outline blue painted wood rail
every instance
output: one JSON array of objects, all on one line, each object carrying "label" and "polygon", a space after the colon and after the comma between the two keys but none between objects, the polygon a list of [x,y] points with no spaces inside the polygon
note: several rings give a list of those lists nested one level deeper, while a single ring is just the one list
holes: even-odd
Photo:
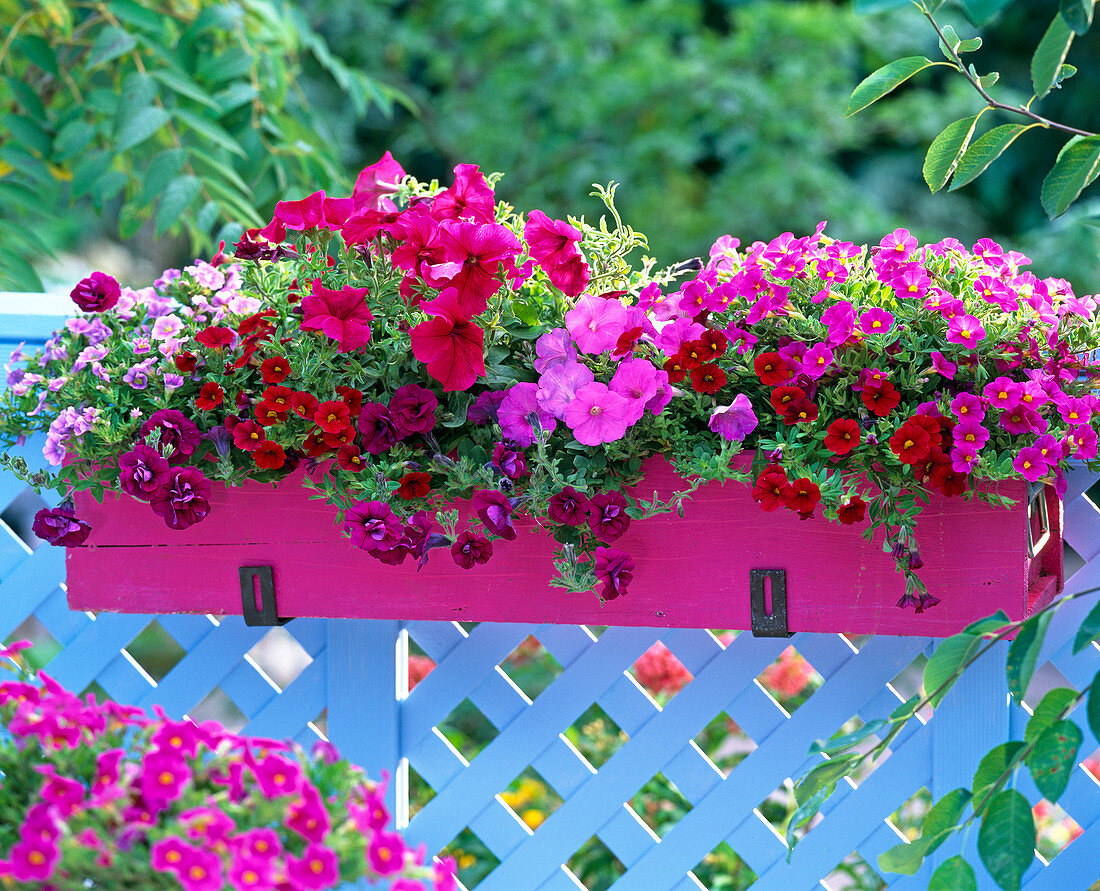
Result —
[{"label": "blue painted wood rail", "polygon": [[[904,698],[894,684],[935,646],[929,639],[800,634],[789,640],[755,639],[744,632],[725,645],[711,631],[516,625],[297,619],[280,629],[250,628],[234,617],[90,614],[66,608],[63,551],[37,546],[26,530],[26,516],[41,504],[17,480],[0,475],[0,638],[30,632],[57,642],[48,671],[78,692],[92,685],[118,700],[148,707],[157,702],[171,715],[200,714],[215,700],[241,717],[238,726],[250,733],[292,738],[308,746],[325,731],[342,752],[375,774],[391,773],[390,799],[409,839],[437,852],[468,828],[500,862],[477,886],[485,891],[583,889],[567,862],[594,836],[623,866],[615,891],[706,888],[692,870],[725,841],[755,874],[754,889],[851,888],[833,869],[855,853],[875,870],[879,854],[903,838],[889,816],[923,788],[934,798],[969,782],[982,753],[1022,729],[1028,711],[1008,702],[1003,674],[1005,649],[998,646],[969,671],[930,718],[907,729],[886,759],[857,785],[844,783],[787,863],[787,848],[759,807],[820,757],[807,755],[811,740],[830,736],[853,717],[866,721],[885,716]],[[1100,784],[1079,765],[1060,804],[1083,832],[1047,864],[1037,858],[1025,879],[1026,888],[1077,891],[1100,879]],[[1100,510],[1085,494],[1096,479],[1075,471],[1066,501],[1065,539],[1070,551],[1068,593],[1100,585]],[[1039,675],[1082,688],[1100,668],[1100,648],[1070,654],[1073,633],[1095,598],[1078,599],[1055,615],[1040,662]],[[806,702],[790,715],[763,688],[757,677],[791,644],[824,679]],[[662,708],[629,672],[635,661],[660,639],[694,678]],[[18,342],[41,343],[58,321],[52,308],[10,298],[0,300],[0,353],[5,359]],[[559,675],[532,701],[500,665],[531,635],[562,666]],[[675,786],[691,808],[660,838],[628,802],[658,773]],[[594,703],[626,736],[620,748],[599,766],[590,763],[564,733]],[[562,800],[560,806],[532,831],[500,794],[529,767],[538,773]],[[747,735],[750,753],[728,773],[696,740],[705,726],[723,712]],[[470,761],[439,730],[444,721],[463,703],[472,704],[497,733]],[[153,623],[176,645],[178,660],[157,680],[126,649]],[[438,666],[409,693],[407,659],[410,640]],[[410,820],[408,805],[410,767],[435,794]],[[885,888],[925,888],[932,865],[914,877],[880,874]],[[295,668],[285,675],[262,656],[274,647],[295,657]],[[1025,773],[1017,783],[1033,802],[1040,797]],[[1086,730],[1080,762],[1093,752],[1096,742]],[[975,863],[976,831],[961,841]],[[23,450],[30,461],[41,460],[31,442]],[[958,843],[948,843],[937,857],[958,853]]]}]

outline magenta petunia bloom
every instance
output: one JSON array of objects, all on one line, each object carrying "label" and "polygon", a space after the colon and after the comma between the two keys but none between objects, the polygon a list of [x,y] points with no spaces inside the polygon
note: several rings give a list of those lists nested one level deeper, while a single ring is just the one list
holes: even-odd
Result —
[{"label": "magenta petunia bloom", "polygon": [[515,540],[518,534],[512,524],[512,514],[515,504],[503,493],[496,490],[480,490],[475,493],[472,502],[472,508],[483,523],[488,531],[507,540]]},{"label": "magenta petunia bloom", "polygon": [[140,442],[119,458],[119,483],[122,489],[133,497],[140,500],[148,500],[156,490],[165,484],[170,472],[169,463],[157,451]]},{"label": "magenta petunia bloom", "polygon": [[431,215],[438,220],[453,219],[470,219],[483,223],[493,223],[495,219],[495,197],[478,165],[468,164],[459,164],[454,169],[455,180],[453,185],[433,198],[431,206]]},{"label": "magenta petunia bloom", "polygon": [[388,200],[387,196],[397,191],[397,185],[404,179],[406,172],[400,163],[394,159],[388,150],[377,162],[364,168],[358,175],[353,190],[353,199],[356,210],[370,209],[377,210],[392,209],[393,205]]},{"label": "magenta petunia bloom", "polygon": [[432,391],[415,384],[408,384],[397,389],[389,402],[388,407],[393,423],[402,439],[417,433],[422,434],[431,432],[436,423],[435,411],[438,405],[438,399]]},{"label": "magenta petunia bloom", "polygon": [[524,229],[524,237],[528,244],[531,257],[544,269],[552,283],[570,297],[578,296],[587,285],[589,278],[589,268],[579,249],[578,244],[582,237],[581,231],[565,221],[551,219],[540,210],[532,210],[529,215]]},{"label": "magenta petunia bloom", "polygon": [[843,300],[839,300],[830,306],[821,316],[821,320],[828,328],[827,345],[834,347],[845,342],[854,331],[856,318],[854,306],[850,302]]},{"label": "magenta petunia bloom", "polygon": [[273,866],[270,860],[247,856],[237,856],[233,860],[229,868],[227,877],[230,885],[235,891],[270,891],[275,888]]},{"label": "magenta petunia bloom", "polygon": [[823,343],[817,343],[805,351],[800,358],[801,372],[813,380],[819,379],[830,369],[834,360],[834,352],[829,346]]},{"label": "magenta petunia bloom", "polygon": [[503,283],[500,277],[501,262],[514,260],[522,248],[518,240],[507,227],[494,223],[477,223],[446,220],[440,224],[437,234],[437,243],[442,262],[423,264],[420,271],[426,283],[435,288],[453,288],[459,310],[464,317],[471,318],[485,311],[489,298],[499,290]]},{"label": "magenta petunia bloom", "polygon": [[497,469],[508,479],[515,480],[522,478],[529,472],[525,456],[522,452],[512,448],[510,444],[499,442],[495,444],[492,459],[492,466]]},{"label": "magenta petunia bloom", "polygon": [[531,382],[521,382],[514,385],[507,390],[498,408],[498,418],[504,438],[514,441],[519,447],[528,447],[536,441],[536,431],[531,422],[533,415],[541,428],[547,432],[553,432],[557,424],[556,419],[540,405],[538,399],[539,385]]},{"label": "magenta petunia bloom", "polygon": [[985,329],[977,318],[967,314],[961,314],[950,318],[948,327],[947,340],[952,343],[960,344],[970,349],[974,349],[985,336]]},{"label": "magenta petunia bloom", "polygon": [[320,844],[311,843],[306,846],[300,859],[291,855],[287,857],[287,876],[299,888],[314,891],[331,887],[339,881],[338,858],[334,851]]},{"label": "magenta petunia bloom", "polygon": [[935,371],[939,374],[947,379],[952,380],[957,372],[957,365],[948,360],[940,351],[933,351],[932,356],[932,364]]},{"label": "magenta petunia bloom", "polygon": [[634,562],[627,553],[614,548],[600,547],[594,550],[594,572],[603,585],[599,593],[603,600],[613,600],[626,593],[627,588],[633,577]]},{"label": "magenta petunia bloom", "polygon": [[322,189],[302,199],[293,201],[280,201],[276,204],[273,217],[273,222],[278,221],[285,229],[294,230],[303,230],[324,225],[324,203],[326,196]]},{"label": "magenta petunia bloom", "polygon": [[624,436],[628,425],[626,420],[627,400],[622,396],[612,391],[603,383],[593,382],[578,389],[573,400],[568,404],[564,412],[563,419],[573,432],[577,441],[584,445],[594,446],[619,440]]},{"label": "magenta petunia bloom", "polygon": [[548,504],[548,516],[553,522],[563,525],[578,526],[586,522],[589,510],[589,503],[587,498],[569,486],[565,486],[562,490],[551,497]]},{"label": "magenta petunia bloom", "polygon": [[1002,412],[999,420],[1001,428],[1014,435],[1021,435],[1030,433],[1041,434],[1047,430],[1048,422],[1036,411],[1021,404],[1017,404],[1013,409]]},{"label": "magenta petunia bloom", "polygon": [[160,409],[150,416],[140,429],[140,435],[143,440],[152,431],[159,431],[158,445],[171,448],[169,459],[183,458],[191,455],[200,444],[202,437],[198,427],[188,418],[179,411],[172,409]]},{"label": "magenta petunia bloom", "polygon": [[156,750],[143,756],[140,783],[143,799],[150,808],[161,809],[182,796],[184,787],[192,777],[192,773],[184,758],[177,754]]},{"label": "magenta petunia bloom", "polygon": [[400,543],[404,532],[403,525],[388,504],[382,501],[359,501],[346,511],[343,529],[348,533],[353,544],[361,549],[385,551],[391,549]]},{"label": "magenta petunia bloom", "polygon": [[552,363],[542,374],[538,382],[537,401],[540,408],[548,414],[559,419],[563,418],[566,406],[575,398],[576,391],[581,387],[594,381],[594,373],[584,364],[571,360]]},{"label": "magenta petunia bloom", "polygon": [[616,298],[605,299],[590,295],[583,295],[565,315],[567,329],[578,349],[587,354],[596,355],[613,349],[626,327],[628,316],[625,306]]},{"label": "magenta petunia bloom", "polygon": [[367,850],[368,860],[372,869],[382,875],[388,875],[400,871],[404,865],[406,853],[406,849],[403,839],[399,834],[385,831],[378,831],[373,835]]},{"label": "magenta petunia bloom", "polygon": [[865,334],[882,334],[888,332],[894,325],[894,315],[882,308],[875,307],[864,312],[860,317],[860,327]]},{"label": "magenta petunia bloom", "polygon": [[102,272],[97,271],[81,281],[72,289],[70,296],[80,309],[85,312],[104,312],[109,310],[117,304],[121,295],[121,288],[116,279]]},{"label": "magenta petunia bloom", "polygon": [[484,536],[467,530],[459,534],[456,540],[450,549],[454,562],[463,569],[470,569],[476,564],[485,564],[493,555],[493,543]]},{"label": "magenta petunia bloom", "polygon": [[552,284],[568,296],[574,297],[582,293],[587,286],[590,279],[590,268],[587,262],[578,254],[562,264],[550,268],[547,273]]},{"label": "magenta petunia bloom", "polygon": [[609,385],[610,390],[622,396],[626,401],[624,412],[625,421],[629,425],[636,423],[643,415],[649,402],[656,397],[661,386],[658,370],[649,360],[639,358],[626,360],[620,363]]},{"label": "magenta petunia bloom", "polygon": [[210,482],[197,467],[173,467],[163,487],[152,494],[149,505],[157,516],[162,518],[170,529],[185,529],[205,520],[210,511]]},{"label": "magenta petunia bloom", "polygon": [[388,451],[402,438],[399,430],[387,406],[381,403],[368,402],[362,406],[357,422],[357,426],[362,436],[363,446],[370,454],[378,455]]},{"label": "magenta petunia bloom", "polygon": [[429,374],[443,385],[444,392],[466,390],[481,376],[485,375],[484,352],[484,331],[462,311],[455,289],[447,288],[435,299],[420,306],[432,318],[415,326],[410,333],[412,351],[415,357],[426,365]]},{"label": "magenta petunia bloom", "polygon": [[320,279],[313,279],[311,286],[311,294],[303,296],[301,303],[304,314],[300,327],[304,330],[318,330],[331,339],[337,341],[339,352],[348,352],[365,346],[371,338],[371,330],[368,323],[375,318],[364,301],[369,289],[346,286],[337,291],[324,288]]},{"label": "magenta petunia bloom", "polygon": [[628,503],[623,495],[616,490],[597,494],[588,501],[588,523],[594,535],[602,541],[611,542],[621,537],[627,530],[630,524],[630,519],[627,513]]},{"label": "magenta petunia bloom", "polygon": [[717,407],[713,410],[708,425],[710,429],[730,441],[741,441],[756,428],[758,421],[748,397],[744,394],[738,394],[730,405]]},{"label": "magenta petunia bloom", "polygon": [[36,513],[32,526],[32,532],[39,538],[54,546],[65,547],[78,547],[86,540],[91,531],[91,526],[85,521],[76,518],[74,508],[63,506],[53,509],[43,508]]}]

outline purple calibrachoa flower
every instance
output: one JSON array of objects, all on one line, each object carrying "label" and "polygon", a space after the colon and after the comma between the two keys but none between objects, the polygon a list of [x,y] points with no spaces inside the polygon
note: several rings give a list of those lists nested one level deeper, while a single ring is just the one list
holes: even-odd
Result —
[{"label": "purple calibrachoa flower", "polygon": [[990,433],[977,419],[968,419],[955,426],[952,432],[953,439],[956,445],[980,451],[988,441]]},{"label": "purple calibrachoa flower", "polygon": [[628,405],[624,397],[612,391],[604,383],[594,382],[578,389],[574,399],[566,407],[563,419],[572,431],[577,441],[584,445],[594,446],[619,440],[624,436],[627,428],[626,414]]},{"label": "purple calibrachoa flower", "polygon": [[873,307],[860,315],[860,327],[865,334],[880,334],[888,332],[894,325],[894,317],[890,312],[878,307]]},{"label": "purple calibrachoa flower", "polygon": [[497,490],[480,490],[473,495],[472,508],[484,524],[488,531],[507,540],[515,540],[517,533],[512,524],[512,512],[515,504],[503,493]]},{"label": "purple calibrachoa flower", "polygon": [[1080,425],[1073,428],[1068,434],[1065,441],[1066,448],[1072,457],[1087,460],[1095,460],[1098,452],[1098,433],[1088,425]]},{"label": "purple calibrachoa flower", "polygon": [[381,454],[391,449],[402,438],[395,419],[391,415],[389,407],[383,403],[367,402],[362,405],[358,419],[357,426],[362,436],[363,446],[368,453],[375,455]]},{"label": "purple calibrachoa flower", "polygon": [[343,528],[349,535],[353,544],[360,549],[386,551],[399,544],[404,532],[402,524],[389,505],[382,501],[359,501],[346,511]]},{"label": "purple calibrachoa flower", "polygon": [[150,447],[140,443],[119,457],[119,485],[131,496],[140,500],[147,500],[166,483],[170,475],[170,468],[167,460]]},{"label": "purple calibrachoa flower", "polygon": [[1019,435],[1030,433],[1040,434],[1045,432],[1048,426],[1046,419],[1042,418],[1038,412],[1020,404],[1010,410],[1002,412],[999,421],[1001,428],[1012,434]]},{"label": "purple calibrachoa flower", "polygon": [[402,439],[417,433],[421,434],[430,433],[436,424],[435,411],[438,405],[438,399],[432,391],[415,384],[408,384],[397,389],[389,402],[388,407],[393,423]]},{"label": "purple calibrachoa flower", "polygon": [[756,428],[758,421],[748,397],[744,394],[738,394],[729,406],[718,406],[713,410],[708,425],[710,429],[730,441],[742,441]]}]

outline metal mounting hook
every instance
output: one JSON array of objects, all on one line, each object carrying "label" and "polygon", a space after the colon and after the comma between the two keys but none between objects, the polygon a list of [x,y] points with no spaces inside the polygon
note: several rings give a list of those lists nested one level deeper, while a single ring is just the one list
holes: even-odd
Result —
[{"label": "metal mounting hook", "polygon": [[[751,630],[754,637],[790,637],[794,633],[788,630],[787,619],[786,574],[784,570],[768,569],[751,569],[750,574],[750,606]],[[771,581],[770,606],[766,595],[766,579]]]},{"label": "metal mounting hook", "polygon": [[[273,626],[286,624],[291,619],[279,617],[276,605],[273,580],[273,571],[271,566],[241,566],[239,570],[241,593],[242,615],[247,626]],[[257,594],[259,603],[257,606]]]}]

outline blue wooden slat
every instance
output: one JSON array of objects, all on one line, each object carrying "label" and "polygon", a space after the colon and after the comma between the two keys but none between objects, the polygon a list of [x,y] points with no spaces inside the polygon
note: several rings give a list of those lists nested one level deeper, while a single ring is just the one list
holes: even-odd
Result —
[{"label": "blue wooden slat", "polygon": [[[293,682],[252,716],[245,732],[262,736],[276,737],[288,735],[291,730],[295,732],[318,715],[325,705],[325,664],[314,661]],[[330,739],[342,752],[351,747],[352,741],[332,734],[332,717],[330,713],[329,721]],[[382,766],[365,763],[357,757],[356,762],[361,764],[374,778],[380,777]]]},{"label": "blue wooden slat", "polygon": [[121,650],[148,624],[152,617],[141,615],[118,616],[109,622],[92,622],[71,641],[68,647],[56,656],[49,664],[49,671],[61,683],[77,690],[82,689],[112,660],[118,658]]}]

